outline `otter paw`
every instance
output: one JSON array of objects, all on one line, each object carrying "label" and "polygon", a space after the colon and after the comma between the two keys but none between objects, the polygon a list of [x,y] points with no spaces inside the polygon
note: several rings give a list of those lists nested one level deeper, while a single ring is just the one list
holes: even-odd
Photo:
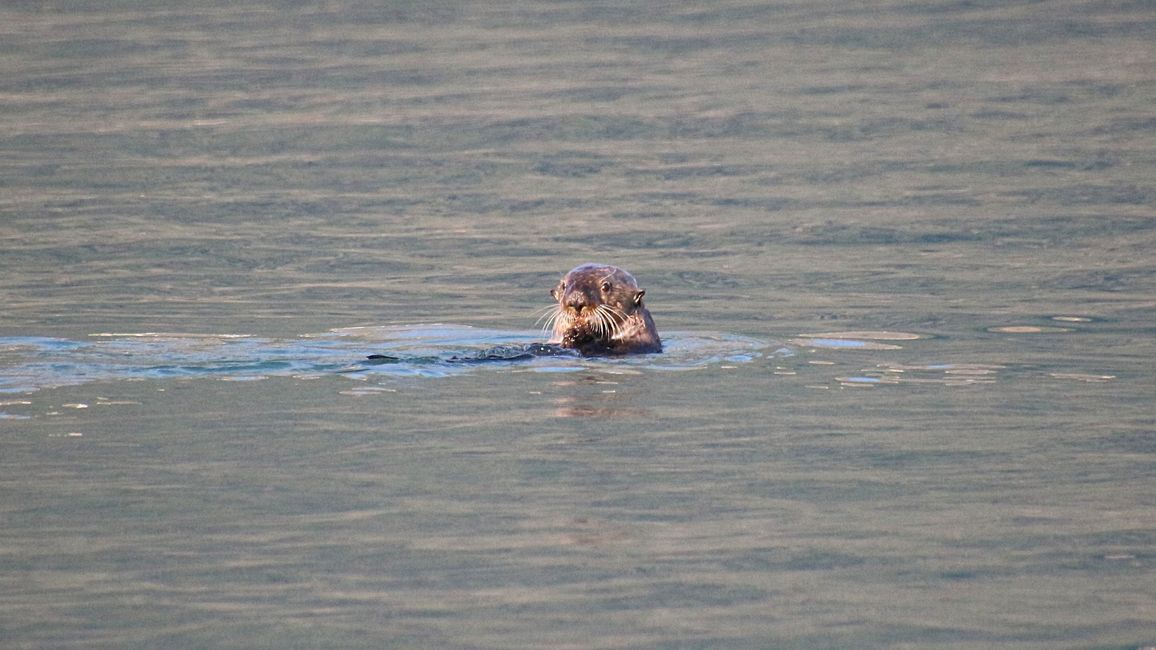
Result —
[{"label": "otter paw", "polygon": [[562,343],[563,347],[578,348],[596,339],[589,330],[584,328],[572,328],[565,332],[562,338]]}]

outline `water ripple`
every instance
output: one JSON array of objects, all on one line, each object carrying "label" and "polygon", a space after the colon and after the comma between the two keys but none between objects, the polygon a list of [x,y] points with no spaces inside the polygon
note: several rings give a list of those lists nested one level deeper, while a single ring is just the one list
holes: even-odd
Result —
[{"label": "water ripple", "polygon": [[[25,394],[48,388],[79,385],[98,381],[209,378],[237,381],[281,377],[311,378],[334,373],[348,376],[441,377],[474,371],[480,367],[501,368],[516,363],[540,372],[573,372],[599,363],[664,370],[685,370],[717,364],[749,362],[762,356],[768,342],[724,333],[671,333],[666,336],[666,351],[662,354],[610,359],[550,357],[487,358],[487,352],[530,345],[540,340],[537,332],[493,330],[454,325],[428,325],[343,328],[291,339],[273,339],[242,334],[136,333],[105,332],[92,334],[84,341],[45,337],[0,337],[0,393]],[[387,361],[367,362],[368,354],[384,355]]]}]

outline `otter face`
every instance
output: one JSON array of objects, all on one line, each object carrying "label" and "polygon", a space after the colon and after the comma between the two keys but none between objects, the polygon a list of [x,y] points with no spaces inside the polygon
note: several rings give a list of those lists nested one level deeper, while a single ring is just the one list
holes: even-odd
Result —
[{"label": "otter face", "polygon": [[570,271],[549,294],[559,303],[559,308],[572,317],[578,317],[596,310],[601,305],[611,305],[624,318],[633,310],[629,308],[641,305],[645,291],[638,288],[637,282],[631,274],[617,267],[593,264],[585,264]]},{"label": "otter face", "polygon": [[[638,331],[648,331],[654,328],[643,305],[644,290],[640,289],[632,274],[613,266],[596,264],[584,264],[570,271],[550,293],[556,301],[545,326],[553,331],[550,342],[589,353],[620,353],[619,348],[629,347],[627,340],[635,336]],[[646,347],[652,350],[657,344],[657,335],[652,336],[656,344],[651,346],[649,334],[644,337],[648,342]]]}]

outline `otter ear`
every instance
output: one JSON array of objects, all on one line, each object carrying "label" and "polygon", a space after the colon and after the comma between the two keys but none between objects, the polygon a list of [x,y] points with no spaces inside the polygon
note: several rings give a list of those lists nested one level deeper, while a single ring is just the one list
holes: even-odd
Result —
[{"label": "otter ear", "polygon": [[645,294],[645,290],[640,290],[634,295],[633,301],[636,306],[641,305],[643,298]]}]

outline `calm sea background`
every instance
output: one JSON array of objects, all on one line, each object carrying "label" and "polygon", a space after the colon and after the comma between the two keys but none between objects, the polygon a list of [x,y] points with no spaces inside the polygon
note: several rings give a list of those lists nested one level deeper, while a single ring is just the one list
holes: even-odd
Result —
[{"label": "calm sea background", "polygon": [[[1156,638],[1156,9],[1148,0],[780,2],[332,2],[7,2],[0,9],[0,646],[7,648],[1152,648]],[[534,335],[534,323],[559,275],[586,260],[619,264],[637,275],[671,351],[657,358],[486,364],[454,370],[434,362],[349,372],[365,354],[400,347],[451,356]]]}]

